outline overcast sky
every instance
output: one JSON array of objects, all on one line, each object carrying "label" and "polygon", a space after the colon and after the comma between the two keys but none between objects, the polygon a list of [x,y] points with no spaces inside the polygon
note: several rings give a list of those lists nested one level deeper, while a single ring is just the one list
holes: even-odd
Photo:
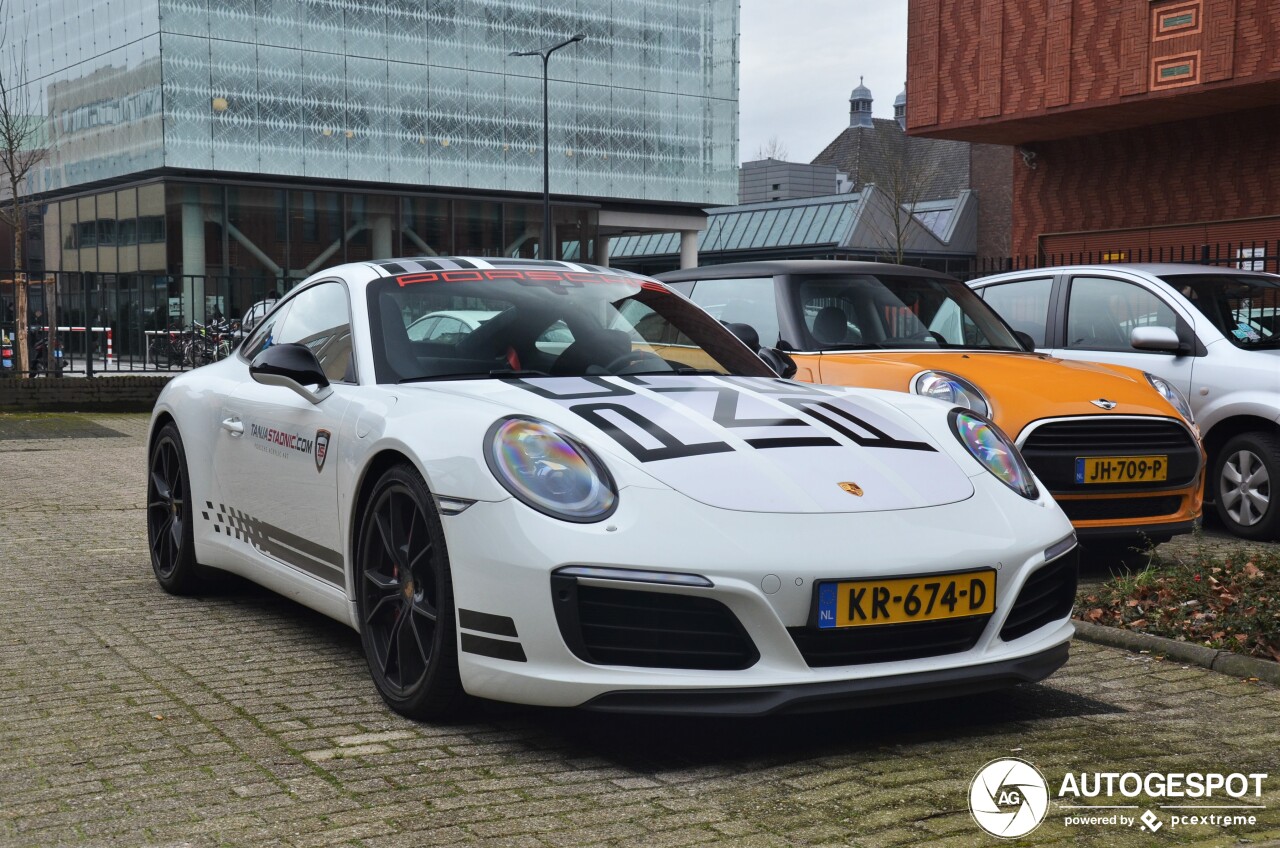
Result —
[{"label": "overcast sky", "polygon": [[740,85],[740,161],[753,160],[760,149],[775,135],[788,152],[788,161],[809,162],[848,125],[849,96],[862,75],[874,96],[873,116],[892,118],[894,101],[905,80],[907,3],[903,0],[741,0]]}]

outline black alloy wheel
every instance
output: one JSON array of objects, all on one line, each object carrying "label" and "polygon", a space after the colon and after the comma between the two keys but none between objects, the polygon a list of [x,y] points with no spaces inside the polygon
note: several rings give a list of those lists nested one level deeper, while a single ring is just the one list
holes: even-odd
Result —
[{"label": "black alloy wheel", "polygon": [[379,479],[365,505],[357,549],[357,594],[362,640],[373,680],[381,696],[392,709],[412,719],[423,720],[447,717],[457,709],[463,696],[458,674],[455,614],[450,572],[441,523],[434,501],[414,467],[396,465]]},{"label": "black alloy wheel", "polygon": [[161,428],[154,441],[149,461],[147,493],[147,516],[148,538],[152,566],[157,580],[165,591],[179,595],[192,594],[205,587],[208,572],[196,562],[193,537],[193,514],[188,473],[182,441],[176,426],[171,422]]}]

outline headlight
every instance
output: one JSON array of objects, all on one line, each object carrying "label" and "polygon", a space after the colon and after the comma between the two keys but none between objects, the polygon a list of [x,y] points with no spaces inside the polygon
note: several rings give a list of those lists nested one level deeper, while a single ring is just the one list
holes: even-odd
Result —
[{"label": "headlight", "polygon": [[911,384],[913,393],[938,399],[976,412],[983,416],[990,415],[990,405],[979,389],[972,383],[956,375],[945,372],[927,371],[916,376]]},{"label": "headlight", "polygon": [[1187,399],[1178,388],[1166,380],[1150,373],[1144,371],[1144,375],[1150,384],[1190,423],[1194,425],[1194,417]]},{"label": "headlight", "polygon": [[953,409],[949,417],[952,428],[958,439],[985,468],[1017,493],[1031,500],[1037,499],[1039,495],[1031,470],[1012,441],[992,422],[978,414],[967,410]]},{"label": "headlight", "polygon": [[526,417],[511,417],[495,422],[486,436],[486,459],[490,469],[501,484],[519,500],[536,510],[562,520],[584,523],[602,520],[616,509],[618,498],[614,481],[603,463],[583,444],[549,423]]}]

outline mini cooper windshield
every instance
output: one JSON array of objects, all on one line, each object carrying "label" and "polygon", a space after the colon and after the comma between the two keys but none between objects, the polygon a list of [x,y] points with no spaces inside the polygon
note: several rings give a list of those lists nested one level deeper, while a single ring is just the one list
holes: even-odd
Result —
[{"label": "mini cooper windshield", "polygon": [[[770,369],[719,322],[688,301],[660,284],[624,275],[506,268],[483,271],[404,275],[371,283],[367,292],[377,382],[389,383],[530,376],[567,376],[685,374],[725,374],[747,376],[774,376]],[[415,332],[425,317],[444,313],[486,315],[482,323],[465,331],[433,335]]]},{"label": "mini cooper windshield", "polygon": [[1280,348],[1280,278],[1245,275],[1234,276],[1230,275],[1172,274],[1161,277],[1170,285],[1177,289],[1222,332],[1225,337],[1235,346],[1246,349]]},{"label": "mini cooper windshield", "polygon": [[922,277],[860,274],[802,276],[792,284],[797,286],[797,304],[813,344],[810,349],[838,350],[967,348],[1016,351],[1024,350],[1010,330],[978,296],[960,282]]}]

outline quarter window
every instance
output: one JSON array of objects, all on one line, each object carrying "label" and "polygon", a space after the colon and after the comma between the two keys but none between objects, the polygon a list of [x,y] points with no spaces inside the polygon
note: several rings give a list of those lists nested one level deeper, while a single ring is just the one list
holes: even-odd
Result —
[{"label": "quarter window", "polygon": [[1067,347],[1143,353],[1130,345],[1130,334],[1135,327],[1166,327],[1177,332],[1177,320],[1174,311],[1157,297],[1140,286],[1110,278],[1075,277],[1071,282],[1067,321]]}]

